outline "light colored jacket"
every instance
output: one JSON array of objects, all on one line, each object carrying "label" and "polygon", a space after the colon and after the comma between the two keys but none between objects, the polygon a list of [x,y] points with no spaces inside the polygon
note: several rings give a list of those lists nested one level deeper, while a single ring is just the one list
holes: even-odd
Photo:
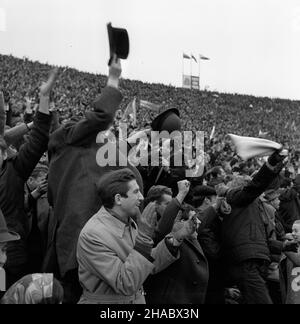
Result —
[{"label": "light colored jacket", "polygon": [[154,259],[153,263],[146,258],[136,250],[134,249],[136,237],[138,233],[136,224],[132,219],[128,226],[113,216],[103,207],[86,223],[79,236],[77,251],[77,258],[79,266],[79,279],[80,283],[83,288],[83,295],[78,303],[109,304],[144,304],[145,300],[142,286],[148,275],[158,272],[164,269],[179,258],[179,254],[176,258],[169,251],[163,239],[152,251],[151,255]]}]

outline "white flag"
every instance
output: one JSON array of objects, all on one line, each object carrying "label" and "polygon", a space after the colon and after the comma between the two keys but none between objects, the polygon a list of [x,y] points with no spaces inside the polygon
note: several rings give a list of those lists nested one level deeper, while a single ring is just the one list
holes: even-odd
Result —
[{"label": "white flag", "polygon": [[247,160],[254,157],[263,156],[268,156],[272,154],[275,150],[280,150],[282,147],[282,145],[278,143],[269,140],[258,138],[239,136],[233,134],[229,134],[230,137],[236,147],[236,151],[239,156],[244,160]]},{"label": "white flag", "polygon": [[209,140],[210,139],[211,141],[214,137],[215,131],[215,125],[214,125],[211,132]]},{"label": "white flag", "polygon": [[140,106],[143,108],[145,108],[158,113],[160,108],[160,105],[154,104],[148,101],[144,100],[140,100]]},{"label": "white flag", "polygon": [[123,121],[127,121],[127,116],[130,116],[132,120],[133,126],[136,126],[137,121],[136,114],[136,97],[134,97],[127,106],[123,115],[122,118]]}]

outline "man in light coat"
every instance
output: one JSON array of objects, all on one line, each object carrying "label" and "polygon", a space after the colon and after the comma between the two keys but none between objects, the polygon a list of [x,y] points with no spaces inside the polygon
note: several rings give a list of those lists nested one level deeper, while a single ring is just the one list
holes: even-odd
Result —
[{"label": "man in light coat", "polygon": [[[103,176],[98,187],[101,200],[103,205],[99,211],[89,220],[80,233],[77,249],[77,258],[79,266],[79,280],[84,292],[79,303],[110,304],[144,304],[145,300],[142,285],[149,274],[163,270],[179,258],[178,248],[174,242],[181,241],[196,230],[197,223],[195,218],[191,218],[174,226],[170,235],[164,239],[154,249],[152,239],[156,223],[156,202],[149,203],[141,215],[138,209],[143,198],[135,176],[131,170],[127,169],[121,170],[113,171]],[[137,224],[133,220],[136,216]]]}]

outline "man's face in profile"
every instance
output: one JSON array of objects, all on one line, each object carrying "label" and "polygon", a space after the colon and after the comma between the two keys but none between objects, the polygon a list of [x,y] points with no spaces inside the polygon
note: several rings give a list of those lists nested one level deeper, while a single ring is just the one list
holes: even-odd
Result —
[{"label": "man's face in profile", "polygon": [[128,182],[128,186],[127,197],[122,197],[121,203],[121,207],[124,212],[130,217],[134,217],[136,216],[137,208],[139,208],[141,203],[144,198],[141,192],[140,191],[139,185],[137,184],[136,180],[130,180],[132,181]]}]

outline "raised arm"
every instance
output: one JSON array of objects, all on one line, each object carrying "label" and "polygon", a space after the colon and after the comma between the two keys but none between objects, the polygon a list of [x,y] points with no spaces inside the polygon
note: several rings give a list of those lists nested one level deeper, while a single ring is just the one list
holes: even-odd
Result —
[{"label": "raised arm", "polygon": [[227,201],[230,205],[243,206],[247,206],[263,193],[271,183],[277,176],[283,166],[284,162],[286,159],[286,155],[280,153],[280,151],[276,151],[268,158],[268,162],[261,167],[259,171],[254,177],[251,182],[242,189],[233,190],[229,190],[226,195]]},{"label": "raised arm", "polygon": [[168,234],[169,234],[172,229],[173,225],[178,213],[181,209],[181,206],[185,198],[189,191],[190,187],[190,182],[187,180],[182,180],[177,183],[178,187],[178,194],[169,204],[165,210],[165,211],[162,217],[159,222],[155,231],[154,241],[155,245],[159,242]]},{"label": "raised arm", "polygon": [[57,67],[51,71],[48,81],[42,84],[40,88],[40,99],[39,110],[36,114],[31,132],[30,131],[29,137],[26,143],[22,145],[20,149],[18,154],[14,160],[14,166],[16,170],[22,178],[26,181],[30,175],[43,154],[47,149],[48,142],[49,138],[49,131],[51,122],[51,118],[49,110],[49,96],[50,92],[53,87],[57,77],[58,71]]},{"label": "raised arm", "polygon": [[79,146],[89,144],[93,140],[95,140],[98,133],[109,128],[112,123],[116,112],[122,99],[122,96],[118,88],[119,86],[119,79],[121,75],[121,65],[120,60],[115,56],[109,68],[109,74],[106,87],[103,89],[101,95],[97,98],[93,104],[94,111],[90,111],[86,113],[86,117],[81,121],[71,126],[66,128],[65,140],[67,144],[77,145]]}]

